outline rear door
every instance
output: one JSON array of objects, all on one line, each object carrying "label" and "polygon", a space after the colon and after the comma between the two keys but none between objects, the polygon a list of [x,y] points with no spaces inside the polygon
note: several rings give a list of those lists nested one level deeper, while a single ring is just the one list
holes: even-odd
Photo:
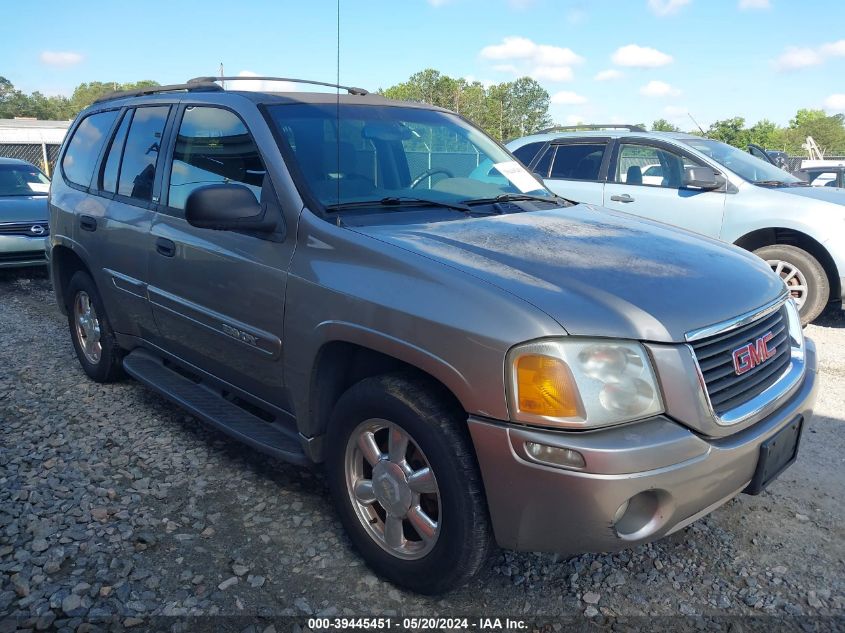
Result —
[{"label": "rear door", "polygon": [[[617,210],[675,225],[716,238],[720,237],[726,195],[724,189],[705,191],[682,188],[682,181],[685,167],[706,165],[689,154],[669,144],[647,139],[626,139],[617,142],[610,164],[608,181],[604,191],[604,206]],[[646,170],[651,175],[645,176]]]},{"label": "rear door", "polygon": [[[234,112],[218,105],[183,105],[178,113],[162,189],[163,206],[155,215],[151,232],[154,248],[151,253],[149,294],[158,333],[157,344],[183,361],[273,405],[284,408],[281,357],[284,304],[288,267],[295,237],[292,233],[254,234],[242,231],[221,231],[194,227],[185,220],[185,202],[192,191],[205,184],[234,183],[248,187],[268,212],[279,216],[278,227],[283,227],[279,205],[259,149],[243,118]],[[253,125],[266,125],[255,110]]]},{"label": "rear door", "polygon": [[[107,278],[100,288],[112,319],[112,324],[116,331],[150,340],[154,335],[155,329],[147,295],[147,260],[151,248],[150,227],[157,200],[153,192],[160,163],[161,145],[167,123],[174,106],[164,104],[125,109],[98,168],[92,189],[105,206],[103,218],[95,218],[96,223],[81,223],[80,235],[90,234],[97,240],[93,247],[102,263],[102,273]],[[109,239],[101,239],[106,233]]]},{"label": "rear door", "polygon": [[602,204],[609,138],[591,138],[586,138],[552,142],[535,164],[533,171],[541,175],[547,187],[557,194],[574,201],[598,205]]}]

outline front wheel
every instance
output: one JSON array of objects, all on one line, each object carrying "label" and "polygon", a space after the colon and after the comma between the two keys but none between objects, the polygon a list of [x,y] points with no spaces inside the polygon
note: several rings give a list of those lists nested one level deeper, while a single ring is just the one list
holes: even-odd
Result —
[{"label": "front wheel", "polygon": [[829,298],[829,282],[825,271],[816,258],[804,250],[794,246],[782,244],[776,244],[763,247],[754,251],[756,255],[765,260],[782,279],[796,304],[803,325],[810,323],[824,310]]},{"label": "front wheel", "polygon": [[329,486],[349,537],[370,567],[388,580],[419,593],[437,594],[461,585],[480,569],[492,543],[482,484],[462,413],[447,404],[426,381],[398,373],[365,379],[349,389],[336,404],[331,420],[326,463]]}]

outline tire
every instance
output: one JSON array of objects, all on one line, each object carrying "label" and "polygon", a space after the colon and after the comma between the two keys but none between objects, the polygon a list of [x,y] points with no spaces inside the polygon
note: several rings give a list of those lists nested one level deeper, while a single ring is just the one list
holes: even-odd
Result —
[{"label": "tire", "polygon": [[[462,585],[478,572],[487,559],[492,539],[482,482],[466,426],[466,413],[451,406],[428,381],[406,374],[389,374],[361,380],[341,396],[332,413],[326,457],[327,479],[342,522],[353,544],[373,571],[395,584],[422,594],[439,594]],[[359,441],[361,437],[370,438],[369,432],[375,444],[366,443],[372,460],[367,459]],[[427,465],[434,478],[416,477],[411,473],[423,473]],[[407,447],[402,451],[401,434],[408,437]],[[403,511],[407,515],[399,522]]]},{"label": "tire", "polygon": [[74,274],[69,283],[65,295],[68,299],[67,307],[69,328],[73,345],[82,368],[92,380],[102,383],[113,382],[123,377],[121,360],[122,352],[117,343],[98,290],[92,279],[86,272],[79,271]]},{"label": "tire", "polygon": [[825,270],[815,257],[802,249],[789,245],[777,244],[763,247],[754,251],[755,254],[769,263],[774,271],[781,275],[799,307],[802,326],[808,324],[821,314],[828,302],[830,291],[829,281]]}]

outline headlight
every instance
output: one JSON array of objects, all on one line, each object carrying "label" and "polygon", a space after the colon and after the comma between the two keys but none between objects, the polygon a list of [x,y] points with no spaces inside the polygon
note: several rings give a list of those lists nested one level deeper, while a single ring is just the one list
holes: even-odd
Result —
[{"label": "headlight", "polygon": [[540,341],[517,346],[507,356],[508,394],[511,417],[516,421],[533,424],[571,428],[592,428],[622,423],[658,414],[664,410],[650,359],[641,344],[635,342],[571,337],[564,339]]}]

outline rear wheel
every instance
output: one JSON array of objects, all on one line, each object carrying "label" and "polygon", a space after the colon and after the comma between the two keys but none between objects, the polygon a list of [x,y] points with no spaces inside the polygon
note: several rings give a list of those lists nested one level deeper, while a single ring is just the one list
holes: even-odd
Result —
[{"label": "rear wheel", "polygon": [[73,345],[82,368],[90,378],[98,382],[112,382],[122,377],[121,353],[97,289],[92,279],[87,273],[79,271],[72,277],[65,294],[68,299],[68,322]]},{"label": "rear wheel", "polygon": [[783,280],[798,308],[802,324],[806,325],[814,320],[824,309],[829,299],[830,288],[825,270],[815,257],[802,249],[791,245],[777,244],[759,248],[753,252],[766,261]]},{"label": "rear wheel", "polygon": [[464,413],[448,405],[426,381],[400,374],[368,378],[351,387],[338,401],[331,420],[326,464],[329,484],[343,523],[351,539],[369,566],[392,582],[420,593],[437,594],[461,585],[480,569],[489,551],[491,537],[482,484],[465,424]]}]

